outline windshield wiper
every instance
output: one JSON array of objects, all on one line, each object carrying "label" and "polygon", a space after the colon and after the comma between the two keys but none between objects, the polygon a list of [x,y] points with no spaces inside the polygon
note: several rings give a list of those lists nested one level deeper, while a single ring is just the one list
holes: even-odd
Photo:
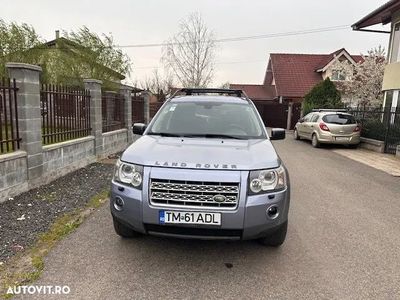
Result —
[{"label": "windshield wiper", "polygon": [[183,137],[183,135],[181,134],[168,133],[164,132],[149,132],[148,135],[158,135],[164,137]]},{"label": "windshield wiper", "polygon": [[216,138],[235,139],[242,140],[247,139],[235,136],[222,134],[183,134],[185,133],[179,134],[163,132],[149,132],[148,135],[156,135],[164,137],[181,137],[194,138],[198,137],[203,138]]},{"label": "windshield wiper", "polygon": [[218,138],[233,139],[237,139],[242,140],[246,138],[241,138],[236,136],[221,134],[184,134],[181,136],[186,137],[196,137],[213,138]]}]

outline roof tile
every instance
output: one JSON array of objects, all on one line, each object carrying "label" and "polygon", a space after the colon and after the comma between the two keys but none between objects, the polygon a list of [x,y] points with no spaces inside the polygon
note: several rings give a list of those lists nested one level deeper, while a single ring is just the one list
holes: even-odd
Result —
[{"label": "roof tile", "polygon": [[250,99],[257,101],[258,100],[273,100],[275,97],[275,91],[273,87],[274,86],[268,86],[252,84],[230,84],[230,88],[233,89],[239,89],[244,91]]}]

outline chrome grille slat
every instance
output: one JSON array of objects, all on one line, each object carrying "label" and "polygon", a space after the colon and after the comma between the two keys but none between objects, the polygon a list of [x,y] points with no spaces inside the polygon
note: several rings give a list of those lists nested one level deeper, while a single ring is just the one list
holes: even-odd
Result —
[{"label": "chrome grille slat", "polygon": [[[239,183],[203,182],[169,180],[157,179],[151,179],[150,186],[150,203],[156,206],[158,205],[176,207],[198,207],[214,209],[216,208],[223,209],[234,209],[238,206],[239,192]],[[217,195],[225,196],[225,202],[217,202],[213,197]]]},{"label": "chrome grille slat", "polygon": [[183,191],[208,192],[213,193],[230,193],[237,194],[238,192],[238,186],[212,185],[189,184],[178,184],[172,183],[156,182],[152,181],[151,187],[152,189],[161,190]]}]

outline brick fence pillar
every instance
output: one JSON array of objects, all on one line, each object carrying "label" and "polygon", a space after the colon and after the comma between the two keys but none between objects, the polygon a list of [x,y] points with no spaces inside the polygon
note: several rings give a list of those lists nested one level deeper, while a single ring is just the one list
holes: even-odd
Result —
[{"label": "brick fence pillar", "polygon": [[94,79],[85,79],[84,81],[85,89],[90,90],[90,123],[92,130],[92,134],[95,138],[95,155],[100,156],[103,151],[102,126],[102,95],[101,91],[102,81]]},{"label": "brick fence pillar", "polygon": [[144,120],[145,124],[149,124],[150,120],[150,99],[151,95],[150,92],[146,91],[143,91],[142,93],[144,100]]},{"label": "brick fence pillar", "polygon": [[126,85],[121,85],[120,90],[120,91],[124,98],[124,117],[125,125],[128,131],[127,134],[128,140],[128,144],[132,143],[133,142],[132,121],[132,93],[133,87]]},{"label": "brick fence pillar", "polygon": [[6,68],[8,69],[9,77],[16,80],[16,84],[18,88],[17,95],[18,122],[19,128],[19,133],[21,140],[20,149],[27,152],[27,156],[28,178],[30,181],[41,177],[43,173],[43,160],[42,137],[41,130],[42,126],[41,121],[40,98],[40,81],[39,77],[42,70],[39,66],[20,63],[7,63]]}]

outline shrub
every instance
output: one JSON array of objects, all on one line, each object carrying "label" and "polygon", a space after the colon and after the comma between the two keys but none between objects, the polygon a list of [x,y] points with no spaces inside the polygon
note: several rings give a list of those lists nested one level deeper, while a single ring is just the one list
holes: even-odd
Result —
[{"label": "shrub", "polygon": [[362,127],[361,135],[366,138],[369,138],[384,141],[386,129],[385,126],[380,120],[376,119],[368,119],[363,122]]},{"label": "shrub", "polygon": [[328,78],[322,82],[318,83],[305,97],[304,104],[304,114],[309,113],[312,109],[319,108],[333,109],[334,108],[343,108],[343,104],[341,100],[341,94],[337,89],[334,83]]}]

